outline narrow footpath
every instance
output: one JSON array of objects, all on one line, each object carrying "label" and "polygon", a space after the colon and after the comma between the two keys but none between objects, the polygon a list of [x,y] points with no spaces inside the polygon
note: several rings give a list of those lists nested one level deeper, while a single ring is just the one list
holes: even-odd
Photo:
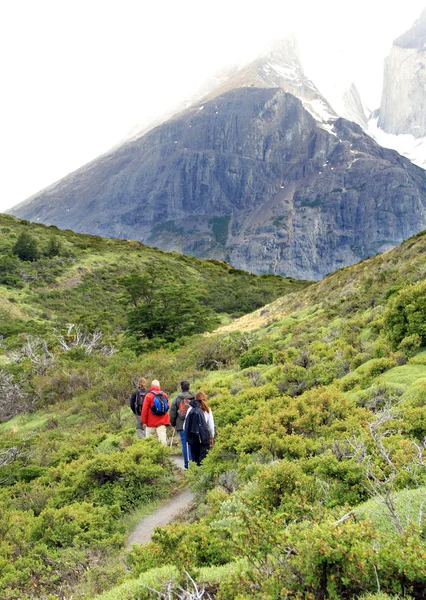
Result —
[{"label": "narrow footpath", "polygon": [[[158,509],[152,514],[142,519],[130,535],[127,542],[126,550],[130,551],[133,545],[137,545],[149,542],[153,533],[155,528],[166,525],[174,519],[180,511],[190,504],[194,496],[192,492],[187,487],[181,492],[173,497],[165,504]],[[173,457],[173,461],[179,468],[183,468],[183,457]]]}]

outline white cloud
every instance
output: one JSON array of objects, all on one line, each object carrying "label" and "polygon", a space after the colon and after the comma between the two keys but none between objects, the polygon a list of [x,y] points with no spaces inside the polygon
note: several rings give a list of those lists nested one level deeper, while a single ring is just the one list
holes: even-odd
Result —
[{"label": "white cloud", "polygon": [[409,27],[424,7],[424,0],[410,0],[410,3],[359,0],[352,4],[331,0],[301,2],[270,0],[252,2],[248,0],[218,0],[207,3],[191,0],[116,0],[112,1],[100,0],[16,0],[0,5],[0,46],[2,87],[1,106],[1,156],[2,174],[0,210],[8,208],[105,151],[122,138],[134,123],[151,120],[188,96],[210,75],[223,65],[254,56],[270,42],[293,30],[298,34],[307,73],[325,95],[331,95],[354,76],[367,103],[375,108],[379,101],[382,63],[393,39]]}]

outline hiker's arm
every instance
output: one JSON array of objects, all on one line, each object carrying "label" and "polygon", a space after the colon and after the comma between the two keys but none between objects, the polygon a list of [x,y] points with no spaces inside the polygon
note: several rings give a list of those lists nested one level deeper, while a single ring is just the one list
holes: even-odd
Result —
[{"label": "hiker's arm", "polygon": [[136,398],[137,392],[133,392],[130,398],[129,403],[131,409],[134,414],[136,414],[136,406],[135,408]]},{"label": "hiker's arm", "polygon": [[152,394],[148,393],[145,397],[143,404],[141,416],[141,419],[142,423],[146,425],[148,416],[149,405],[151,405],[151,402]]},{"label": "hiker's arm", "polygon": [[208,418],[207,422],[211,438],[214,439],[215,435],[215,427],[213,414],[211,409],[210,412],[208,414]]}]

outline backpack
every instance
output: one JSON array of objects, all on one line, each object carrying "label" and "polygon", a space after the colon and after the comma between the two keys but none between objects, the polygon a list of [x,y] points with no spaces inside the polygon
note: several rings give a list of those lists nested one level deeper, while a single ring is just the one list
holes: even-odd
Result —
[{"label": "backpack", "polygon": [[146,389],[143,390],[139,388],[136,392],[136,396],[135,407],[136,413],[139,417],[141,414],[144,400],[147,393]]},{"label": "backpack", "polygon": [[204,444],[208,443],[210,436],[203,411],[198,407],[194,407],[189,414],[185,422],[185,433],[188,444],[193,444],[198,441]]},{"label": "backpack", "polygon": [[155,415],[161,416],[167,413],[169,409],[169,405],[162,391],[158,392],[151,391],[154,397],[153,405],[151,408],[151,412]]},{"label": "backpack", "polygon": [[179,406],[178,410],[178,414],[180,418],[185,419],[188,410],[190,405],[189,404],[192,399],[193,401],[193,397],[188,397],[190,398],[183,398],[180,403]]}]

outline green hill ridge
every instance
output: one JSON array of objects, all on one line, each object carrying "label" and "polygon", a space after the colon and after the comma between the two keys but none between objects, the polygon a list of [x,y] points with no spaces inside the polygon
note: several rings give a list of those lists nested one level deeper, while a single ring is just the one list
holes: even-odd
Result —
[{"label": "green hill ridge", "polygon": [[[2,255],[13,258],[11,248],[26,227],[45,249],[52,235],[60,236],[62,256],[41,258],[18,267],[18,278],[0,286],[4,334],[0,367],[1,407],[8,415],[0,425],[1,597],[6,599],[65,598],[143,599],[159,597],[154,589],[170,598],[198,586],[213,599],[318,599],[410,597],[423,600],[426,587],[425,456],[426,416],[426,233],[416,235],[396,249],[341,270],[312,285],[270,277],[253,278],[224,264],[182,257],[121,240],[103,240],[3,218]],[[200,468],[190,468],[188,482],[197,495],[193,508],[175,522],[157,531],[149,544],[134,549],[126,558],[127,572],[119,561],[126,534],[140,509],[147,511],[181,485],[183,478],[172,467],[169,450],[154,440],[138,440],[134,434],[134,419],[126,403],[137,377],[158,378],[166,391],[173,393],[180,378],[189,378],[193,388],[206,391],[217,423],[217,441]],[[134,345],[126,328],[127,313],[135,308],[122,277],[153,265],[175,285],[191,282],[207,291],[202,305],[229,322],[207,336],[196,332],[144,347],[143,335]],[[230,323],[229,316],[247,312],[237,297],[231,310],[228,295],[233,286],[264,297],[275,301]],[[103,337],[88,351],[94,331],[103,329]],[[66,323],[76,323],[69,334]]]}]

